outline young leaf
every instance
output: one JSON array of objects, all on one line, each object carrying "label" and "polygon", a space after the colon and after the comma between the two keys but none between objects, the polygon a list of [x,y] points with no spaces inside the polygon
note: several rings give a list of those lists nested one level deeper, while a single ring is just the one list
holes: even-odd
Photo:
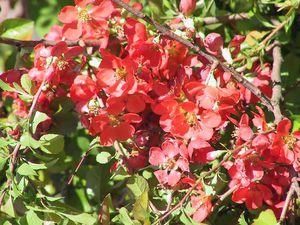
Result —
[{"label": "young leaf", "polygon": [[24,74],[21,78],[21,84],[25,91],[30,94],[33,95],[34,90],[34,86],[35,86],[33,81],[31,80],[30,79],[28,74]]},{"label": "young leaf", "polygon": [[40,147],[40,143],[36,140],[33,138],[32,137],[29,133],[25,133],[21,136],[20,141],[21,145],[26,147],[30,147],[34,149],[36,149]]},{"label": "young leaf", "polygon": [[127,184],[128,189],[130,190],[135,197],[136,198],[137,198],[143,194],[144,192],[148,192],[149,190],[149,186],[147,182],[142,176],[136,175],[131,177],[130,177]]},{"label": "young leaf", "polygon": [[87,213],[83,213],[75,215],[68,214],[62,213],[60,214],[66,217],[72,221],[76,223],[87,224],[93,225],[94,224],[97,222],[97,218],[93,217],[93,216]]},{"label": "young leaf", "polygon": [[43,135],[40,139],[41,146],[41,150],[49,154],[58,154],[62,152],[64,148],[64,138],[62,135],[54,134],[45,134],[47,135]]},{"label": "young leaf", "polygon": [[36,176],[37,174],[33,168],[28,164],[27,163],[23,163],[17,170],[17,173],[24,176],[32,176],[30,175]]},{"label": "young leaf", "polygon": [[4,91],[9,91],[13,92],[16,90],[2,80],[0,78],[0,88]]},{"label": "young leaf", "polygon": [[96,157],[96,161],[101,164],[105,164],[109,162],[111,158],[111,154],[108,152],[103,152],[99,153]]},{"label": "young leaf", "polygon": [[148,205],[149,201],[148,197],[148,193],[147,192],[143,192],[141,196],[139,196],[134,204],[132,212],[133,214],[134,219],[138,220],[142,222],[145,222],[149,220]]},{"label": "young leaf", "polygon": [[34,134],[36,131],[37,126],[42,122],[49,118],[46,114],[38,111],[36,111],[33,118],[32,125],[32,133]]},{"label": "young leaf", "polygon": [[28,224],[41,225],[43,225],[43,222],[37,215],[33,210],[29,210],[26,214],[26,219]]},{"label": "young leaf", "polygon": [[15,18],[13,19],[8,19],[4,21],[0,24],[0,36],[8,38],[11,38],[19,40],[31,40],[32,38],[33,31],[34,27],[34,22],[30,20],[19,18]]},{"label": "young leaf", "polygon": [[277,224],[277,221],[274,213],[271,209],[267,209],[267,210],[261,212],[258,217],[257,219],[254,219],[254,223],[251,224],[253,225],[273,225]]},{"label": "young leaf", "polygon": [[5,204],[5,206],[4,204],[1,208],[1,211],[4,212],[11,217],[15,218],[16,216],[15,208],[14,207],[12,197],[10,196]]}]

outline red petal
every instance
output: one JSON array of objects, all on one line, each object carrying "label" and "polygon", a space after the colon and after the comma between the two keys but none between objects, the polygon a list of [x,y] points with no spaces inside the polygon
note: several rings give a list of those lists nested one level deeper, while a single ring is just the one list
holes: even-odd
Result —
[{"label": "red petal", "polygon": [[115,126],[115,135],[117,139],[117,140],[121,141],[125,141],[133,136],[133,135],[135,131],[134,127],[131,125],[125,122],[120,123],[116,128]]},{"label": "red petal", "polygon": [[73,6],[65,6],[61,11],[59,15],[58,16],[58,20],[59,18],[60,22],[67,24],[67,23],[71,23],[77,19],[78,14],[78,10]]},{"label": "red petal", "polygon": [[161,149],[157,147],[152,147],[150,151],[149,157],[149,161],[151,165],[158,166],[163,164],[165,160],[165,156]]},{"label": "red petal", "polygon": [[67,38],[69,40],[74,40],[74,41],[79,39],[79,38],[82,34],[82,28],[78,22],[76,21],[73,22],[68,24],[65,24],[63,27],[62,33],[63,31],[63,36]]},{"label": "red petal", "polygon": [[69,59],[77,56],[81,54],[82,54],[82,53],[84,49],[80,46],[75,46],[70,48],[65,52],[64,57],[67,59]]},{"label": "red petal", "polygon": [[177,171],[171,170],[170,174],[168,176],[168,184],[173,187],[174,186],[178,183],[181,177],[181,173]]},{"label": "red petal", "polygon": [[112,146],[114,143],[116,139],[115,133],[116,134],[115,130],[112,126],[108,125],[107,125],[100,134],[100,144],[104,146]]},{"label": "red petal", "polygon": [[62,41],[58,43],[54,46],[53,47],[51,51],[51,55],[54,56],[60,56],[68,50],[68,44],[67,46],[66,42]]},{"label": "red petal", "polygon": [[110,16],[114,10],[114,7],[111,1],[112,0],[102,0],[100,4],[91,8],[90,13],[93,18],[97,20],[102,20],[102,19]]},{"label": "red petal", "polygon": [[277,132],[283,135],[288,135],[290,130],[292,126],[292,124],[290,120],[288,119],[283,119],[283,120],[279,122],[277,128]]}]

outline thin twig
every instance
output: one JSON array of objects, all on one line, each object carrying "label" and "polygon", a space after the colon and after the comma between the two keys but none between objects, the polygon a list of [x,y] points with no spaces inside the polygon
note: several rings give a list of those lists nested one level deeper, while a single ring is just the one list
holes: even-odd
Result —
[{"label": "thin twig", "polygon": [[68,181],[68,183],[66,184],[71,185],[72,182],[74,178],[78,172],[81,167],[83,163],[86,159],[89,154],[93,148],[91,147],[90,147],[81,158],[81,159],[77,166],[76,167],[75,171],[74,172]]},{"label": "thin twig", "polygon": [[216,202],[214,206],[213,206],[211,211],[213,211],[217,208],[218,208],[221,203],[236,190],[239,186],[240,185],[235,185],[219,197],[218,201]]},{"label": "thin twig", "polygon": [[292,198],[294,191],[294,187],[293,182],[290,186],[290,188],[287,195],[284,205],[283,209],[280,216],[279,222],[276,224],[282,225],[280,224],[284,224],[285,219],[289,206],[289,204]]},{"label": "thin twig", "polygon": [[234,22],[242,20],[249,19],[249,17],[248,13],[238,13],[240,14],[235,14],[227,16],[221,16],[211,17],[207,17],[203,18],[203,22],[205,25],[209,25],[219,23],[227,23]]},{"label": "thin twig", "polygon": [[283,118],[280,107],[280,103],[282,99],[282,95],[281,78],[281,66],[282,62],[281,49],[278,42],[277,41],[277,45],[273,48],[273,65],[271,78],[273,83],[272,96],[271,100],[273,107],[273,113],[275,118],[275,122],[276,124],[280,122]]},{"label": "thin twig", "polygon": [[[15,46],[19,48],[29,47],[33,47],[41,43],[45,45],[46,46],[52,46],[56,45],[56,44],[61,41],[51,41],[42,39],[40,40],[18,40],[9,38],[1,37],[0,38],[0,43]],[[73,46],[84,45],[88,47],[98,47],[101,45],[101,41],[97,40],[71,41],[67,41],[68,40],[65,41],[68,46]]]},{"label": "thin twig", "polygon": [[167,36],[172,39],[177,41],[186,46],[200,55],[206,58],[210,63],[214,63],[215,61],[219,61],[219,64],[222,69],[226,72],[230,72],[235,80],[240,83],[248,89],[261,100],[262,104],[264,104],[268,109],[272,111],[273,109],[269,98],[263,94],[260,90],[260,89],[255,86],[236,71],[233,69],[228,67],[222,62],[215,57],[208,54],[204,52],[196,45],[195,45],[189,41],[177,35],[169,29],[166,27],[158,23],[154,20],[148,16],[141,12],[136,10],[121,0],[111,0],[115,3],[137,17],[151,24],[161,33],[166,36]]},{"label": "thin twig", "polygon": [[278,32],[287,24],[288,20],[286,20],[276,26],[275,29],[273,29],[271,33],[260,43],[261,48],[265,48],[264,47],[268,42],[268,41],[272,39],[275,34],[277,34],[277,32]]},{"label": "thin twig", "polygon": [[21,145],[19,142],[15,147],[12,154],[11,163],[11,171],[13,175],[15,171],[15,166],[16,164],[18,153],[21,146]]}]

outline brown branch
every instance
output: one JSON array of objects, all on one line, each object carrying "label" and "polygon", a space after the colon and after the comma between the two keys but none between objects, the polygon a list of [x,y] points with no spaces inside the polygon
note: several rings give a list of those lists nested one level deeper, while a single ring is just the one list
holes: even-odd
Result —
[{"label": "brown branch", "polygon": [[158,23],[154,20],[148,16],[141,12],[136,10],[125,3],[121,0],[113,0],[111,1],[115,3],[137,17],[147,22],[155,27],[159,32],[168,37],[179,42],[194,51],[198,54],[204,57],[211,63],[218,61],[221,68],[226,72],[227,72],[231,73],[233,77],[236,81],[240,83],[248,89],[261,100],[262,104],[264,104],[271,112],[273,109],[270,99],[262,93],[259,89],[246,79],[243,76],[233,69],[226,66],[225,63],[221,62],[217,58],[206,53],[201,50],[200,48],[189,41],[179,36],[174,33],[169,29],[162,25]]},{"label": "brown branch", "polygon": [[[42,39],[40,40],[18,40],[9,38],[1,37],[0,38],[0,43],[15,46],[20,48],[29,47],[33,47],[41,43],[42,43],[46,46],[52,46],[56,45],[56,44],[61,41],[51,41]],[[80,45],[81,46],[83,45],[89,47],[99,47],[101,43],[99,40],[89,40],[71,41],[67,41],[66,39],[65,43],[66,42],[68,46],[76,46]]]},{"label": "brown branch", "polygon": [[237,189],[238,189],[239,185],[235,185],[219,197],[218,200],[212,208],[211,211],[212,212],[217,208],[218,208],[223,201],[228,197]]},{"label": "brown branch", "polygon": [[219,23],[229,23],[238,21],[242,20],[249,19],[249,17],[248,13],[238,13],[240,14],[235,14],[227,16],[221,16],[211,17],[207,17],[203,18],[203,21],[204,25],[209,25]]},{"label": "brown branch", "polygon": [[[112,0],[113,2],[122,7],[139,18],[151,24],[161,33],[181,43],[196,52],[200,55],[204,57],[211,63],[218,61],[221,68],[226,72],[230,72],[235,80],[243,85],[251,91],[255,95],[256,95],[267,108],[272,111],[272,106],[269,98],[262,93],[259,89],[250,82],[243,77],[243,76],[233,69],[228,67],[222,62],[221,62],[216,58],[202,51],[200,48],[189,41],[177,35],[167,28],[165,26],[161,25],[151,18],[143,13],[136,10],[131,7],[125,3],[121,0]],[[47,46],[52,46],[58,43],[55,41],[40,40],[32,41],[15,40],[13,39],[0,37],[0,43],[11,45],[21,48],[22,47],[33,47],[38,44],[42,43]],[[82,45],[93,47],[99,47],[101,41],[97,40],[87,40],[83,41],[66,41],[67,45],[70,46],[78,45]]]},{"label": "brown branch", "polygon": [[278,223],[279,225],[284,224],[285,218],[288,211],[289,205],[290,202],[294,193],[294,187],[293,182],[290,186],[290,188],[287,195],[284,205],[283,209],[281,213],[280,218]]},{"label": "brown branch", "polygon": [[273,107],[273,113],[275,118],[275,122],[276,124],[280,122],[283,118],[280,107],[280,103],[282,99],[282,95],[281,78],[281,66],[282,62],[281,49],[278,42],[277,41],[277,45],[273,48],[273,65],[271,78],[273,83],[272,96],[271,102]]}]

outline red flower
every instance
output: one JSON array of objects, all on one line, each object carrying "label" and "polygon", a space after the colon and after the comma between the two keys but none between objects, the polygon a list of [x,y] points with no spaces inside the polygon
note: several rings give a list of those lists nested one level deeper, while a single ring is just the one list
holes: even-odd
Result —
[{"label": "red flower", "polygon": [[179,181],[181,177],[182,172],[189,172],[189,164],[187,158],[187,151],[184,145],[179,141],[172,140],[167,140],[162,144],[162,148],[154,147],[151,148],[150,153],[149,161],[151,165],[158,166],[163,169],[153,172],[161,184],[167,184],[172,187],[176,185]]},{"label": "red flower", "polygon": [[114,10],[113,3],[109,0],[94,1],[90,0],[75,0],[76,7],[72,6],[66,6],[63,8],[57,18],[64,24],[63,29],[63,34],[67,39],[72,40],[78,40],[81,36],[85,39],[103,39],[102,49],[106,47],[108,39],[108,25],[106,20]]},{"label": "red flower", "polygon": [[[205,140],[210,140],[213,134],[213,130],[208,124],[208,126],[202,122],[200,117],[198,114],[198,107],[194,103],[190,102],[184,102],[179,104],[176,100],[166,100],[155,106],[154,110],[156,113],[161,115],[160,120],[160,125],[164,131],[172,133],[175,136],[184,138],[188,140],[193,137],[195,139],[199,138]],[[201,115],[205,118],[204,114]]]},{"label": "red flower", "polygon": [[46,47],[42,44],[37,45],[34,50],[35,50],[35,55],[34,66],[29,72],[30,77],[35,80],[40,82],[43,80],[56,84],[62,83],[71,84],[74,79],[75,75],[77,74],[76,67],[79,64],[73,59],[83,52],[83,48],[79,46],[69,47],[67,45],[63,40],[52,47]]},{"label": "red flower", "polygon": [[300,152],[300,131],[296,131],[291,134],[289,132],[292,127],[292,122],[288,119],[284,119],[278,123],[277,128],[277,132],[274,138],[274,140],[272,146],[272,153],[273,155],[278,157],[278,161],[282,163],[293,164],[295,169],[299,172]]},{"label": "red flower", "polygon": [[198,195],[199,196],[191,196],[191,200],[192,206],[195,210],[195,211],[192,218],[198,223],[200,223],[204,221],[208,216],[211,212],[212,207],[211,198],[210,196],[206,196],[204,192],[203,193]]},{"label": "red flower", "polygon": [[248,187],[240,188],[234,191],[232,196],[232,200],[237,203],[241,203],[240,204],[245,202],[246,206],[249,210],[254,210],[259,208],[262,206],[263,202],[267,203],[268,205],[272,205],[272,193],[270,189],[266,186],[261,184],[253,183],[251,183]]},{"label": "red flower", "polygon": [[70,94],[73,101],[77,102],[81,101],[86,102],[90,100],[96,93],[97,91],[96,82],[92,80],[89,76],[79,75],[81,76],[77,76],[72,85],[70,89]]},{"label": "red flower", "polygon": [[135,128],[132,124],[141,122],[141,118],[139,115],[132,113],[122,114],[120,111],[112,109],[112,110],[108,109],[107,111],[103,111],[101,112],[91,120],[89,128],[90,133],[93,135],[100,133],[100,144],[104,146],[112,146],[115,141],[125,141],[133,136],[135,132]]},{"label": "red flower", "polygon": [[101,50],[101,55],[103,59],[100,65],[99,71],[97,74],[98,81],[100,86],[104,88],[107,93],[115,97],[119,97],[126,94],[132,94],[136,92],[137,88],[137,82],[134,74],[137,68],[136,64],[128,57],[124,59],[121,59],[113,55],[105,50]]}]

